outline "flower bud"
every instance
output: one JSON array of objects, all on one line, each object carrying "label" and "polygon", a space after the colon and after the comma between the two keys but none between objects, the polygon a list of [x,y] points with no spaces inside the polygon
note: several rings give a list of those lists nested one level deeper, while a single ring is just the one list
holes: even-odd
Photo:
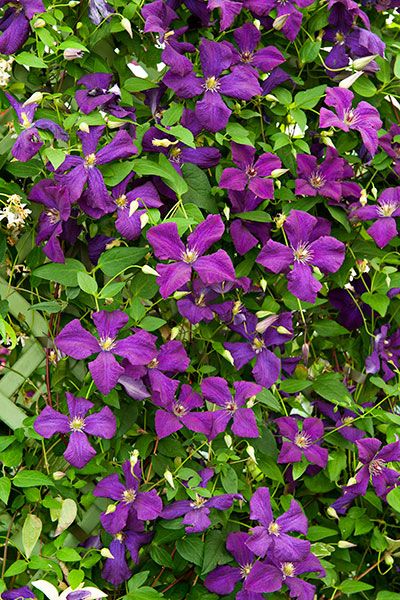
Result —
[{"label": "flower bud", "polygon": [[274,178],[278,178],[279,177],[289,171],[287,170],[289,169],[283,169],[279,168],[281,169],[275,169],[271,172],[271,176]]},{"label": "flower bud", "polygon": [[357,71],[359,72],[352,73],[351,75],[340,81],[339,86],[341,88],[349,89],[353,84],[363,73],[362,71]]},{"label": "flower bud", "polygon": [[263,278],[259,281],[261,289],[265,292],[267,287],[267,281]]},{"label": "flower bud", "polygon": [[253,22],[253,24],[259,31],[261,27],[261,23],[260,20],[256,19]]},{"label": "flower bud", "polygon": [[385,553],[384,560],[385,564],[389,566],[392,566],[394,563],[394,558],[389,554]]},{"label": "flower bud", "polygon": [[352,477],[348,480],[347,485],[347,486],[354,485],[358,484],[357,483],[357,481],[355,477]]},{"label": "flower bud", "polygon": [[276,18],[273,22],[273,28],[277,30],[278,31],[282,30],[288,19],[290,15],[291,14],[287,13]]},{"label": "flower bud", "polygon": [[280,214],[275,218],[275,222],[278,229],[283,227],[284,224],[287,218],[288,217],[284,214]]},{"label": "flower bud", "polygon": [[148,78],[148,74],[147,71],[136,62],[132,61],[127,65],[131,72],[137,77],[144,79]]},{"label": "flower bud", "polygon": [[361,205],[361,206],[365,206],[367,203],[367,192],[364,188],[363,190],[362,188],[359,201]]},{"label": "flower bud", "polygon": [[137,463],[139,459],[139,451],[136,449],[134,449],[131,453],[129,459],[131,468],[131,472],[133,472],[133,469]]},{"label": "flower bud", "polygon": [[224,437],[224,439],[225,443],[228,448],[232,448],[233,441],[231,436],[228,434],[227,433]]},{"label": "flower bud", "polygon": [[129,217],[130,217],[138,210],[139,206],[139,204],[137,200],[133,200],[130,204],[129,209]]},{"label": "flower bud", "polygon": [[173,145],[175,145],[179,142],[175,141],[175,142],[170,140],[166,138],[161,138],[163,139],[153,139],[152,141],[152,145],[155,147],[159,147],[168,148]]},{"label": "flower bud", "polygon": [[332,506],[328,507],[326,512],[329,517],[332,517],[336,519],[339,519],[339,517],[336,511]]},{"label": "flower bud", "polygon": [[375,54],[355,59],[352,63],[351,66],[357,71],[361,71],[374,60],[379,55]]},{"label": "flower bud", "polygon": [[143,265],[141,269],[143,273],[156,276],[158,277],[158,275],[157,271],[148,265]]},{"label": "flower bud", "polygon": [[261,321],[257,323],[256,328],[256,332],[262,334],[278,319],[278,315],[273,314],[271,315],[270,313],[270,315]]},{"label": "flower bud", "polygon": [[40,103],[43,99],[43,94],[40,92],[34,92],[23,104],[23,106],[26,106],[33,103]]},{"label": "flower bud", "polygon": [[172,473],[171,473],[168,468],[164,473],[164,477],[165,479],[172,488],[175,489],[175,486]]},{"label": "flower bud", "polygon": [[257,464],[257,460],[256,460],[254,447],[248,445],[246,449],[246,451],[252,461],[256,464]]},{"label": "flower bud", "polygon": [[192,292],[186,291],[176,291],[175,293],[174,291],[173,297],[175,300],[179,300],[185,297],[191,293]]},{"label": "flower bud", "polygon": [[358,546],[357,545],[350,542],[344,540],[340,540],[338,543],[338,547],[342,549],[346,549],[354,547]]},{"label": "flower bud", "polygon": [[230,207],[226,205],[225,204],[223,211],[223,213],[226,219],[229,220],[230,218]]},{"label": "flower bud", "polygon": [[142,230],[146,225],[147,225],[149,221],[149,217],[147,213],[142,213],[140,217],[140,224]]},{"label": "flower bud", "polygon": [[78,22],[76,25],[76,29],[78,30],[82,28],[83,24],[82,22]]},{"label": "flower bud", "polygon": [[111,514],[115,512],[117,507],[116,506],[115,504],[111,504],[107,506],[105,513],[106,515]]},{"label": "flower bud", "polygon": [[44,19],[40,18],[39,18],[33,23],[33,27],[36,29],[42,28],[46,26],[46,23]]},{"label": "flower bud", "polygon": [[100,553],[102,557],[107,558],[114,559],[114,557],[108,548],[102,548],[100,552]]},{"label": "flower bud", "polygon": [[277,332],[284,335],[290,335],[293,333],[285,327],[283,326],[278,326],[277,328]]},{"label": "flower bud", "polygon": [[121,240],[117,238],[118,239],[115,239],[106,244],[105,249],[108,250],[115,247],[119,247],[121,244]]},{"label": "flower bud", "polygon": [[85,122],[81,122],[78,127],[81,132],[88,133],[90,132],[89,125]]},{"label": "flower bud", "polygon": [[70,0],[68,4],[69,7],[74,7],[79,5],[80,4],[80,0]]},{"label": "flower bud", "polygon": [[80,50],[72,48],[66,48],[63,53],[63,56],[65,60],[71,61],[83,57],[84,53],[82,50]]},{"label": "flower bud", "polygon": [[52,476],[55,481],[58,481],[62,479],[65,475],[65,473],[61,471],[57,471],[53,473]]},{"label": "flower bud", "polygon": [[131,24],[129,20],[125,17],[122,17],[120,23],[121,25],[124,29],[128,33],[131,38],[133,38],[133,34]]}]

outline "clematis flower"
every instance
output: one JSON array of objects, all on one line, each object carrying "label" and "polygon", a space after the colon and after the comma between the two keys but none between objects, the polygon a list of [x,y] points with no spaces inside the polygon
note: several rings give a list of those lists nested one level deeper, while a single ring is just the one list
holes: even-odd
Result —
[{"label": "clematis flower", "polygon": [[128,516],[125,528],[117,533],[110,544],[109,549],[112,556],[106,559],[102,572],[102,577],[116,587],[120,586],[121,584],[132,576],[132,572],[127,563],[126,558],[126,552],[128,552],[134,564],[138,564],[140,548],[151,541],[153,534],[144,532],[143,522],[139,520],[132,511]]},{"label": "clematis flower", "polygon": [[257,196],[263,199],[272,199],[274,195],[274,188],[273,181],[270,177],[274,170],[281,168],[281,162],[279,158],[271,153],[264,153],[255,161],[256,149],[250,146],[231,142],[232,157],[233,161],[239,168],[229,167],[222,172],[219,185],[222,189],[237,190],[243,190],[247,187]]},{"label": "clematis flower", "polygon": [[148,208],[159,208],[163,204],[155,187],[151,182],[136,186],[131,190],[127,192],[127,188],[132,176],[129,176],[112,189],[112,195],[117,217],[115,223],[116,230],[127,240],[134,240],[140,237],[142,229],[146,223],[145,216]]},{"label": "clematis flower", "polygon": [[138,461],[133,467],[131,463],[128,459],[122,466],[125,478],[125,484],[121,483],[117,474],[111,474],[100,481],[96,486],[93,492],[94,496],[112,499],[117,503],[109,506],[101,515],[100,518],[102,525],[107,532],[113,535],[117,534],[125,528],[129,522],[129,518],[132,513],[138,519],[142,521],[154,520],[160,516],[162,509],[162,502],[155,490],[140,492],[139,487],[141,479],[141,467]]},{"label": "clematis flower", "polygon": [[[124,131],[118,131],[113,140],[98,151],[96,149],[99,141],[105,130],[103,126],[90,127],[89,133],[79,131],[77,134],[82,143],[83,157],[75,155],[67,155],[65,160],[55,171],[57,181],[68,187],[72,201],[78,200],[81,207],[88,215],[96,219],[110,211],[110,198],[101,173],[97,166],[117,160],[127,158],[137,153],[136,149],[128,132]],[[84,193],[84,188],[87,183],[87,189]]]},{"label": "clematis flower", "polygon": [[49,600],[96,600],[107,597],[107,594],[97,588],[89,586],[84,586],[84,582],[74,589],[68,587],[59,594],[57,588],[52,584],[44,580],[36,580],[31,582],[31,585],[42,592]]},{"label": "clematis flower", "polygon": [[250,538],[249,534],[242,532],[236,532],[228,534],[226,542],[226,548],[234,558],[238,566],[227,565],[219,566],[208,574],[204,582],[205,587],[211,592],[221,595],[226,595],[230,594],[234,591],[236,584],[242,581],[242,589],[236,596],[237,600],[263,600],[263,595],[256,593],[247,591],[247,579],[257,561],[254,553],[249,550],[246,543]]},{"label": "clematis flower", "polygon": [[2,592],[0,596],[2,600],[27,600],[31,598],[35,600],[35,595],[27,586],[23,586],[23,587],[15,589]]},{"label": "clematis flower", "polygon": [[254,413],[251,408],[245,408],[246,401],[261,392],[262,387],[254,383],[242,381],[238,381],[233,384],[235,392],[233,397],[226,380],[220,377],[208,377],[203,380],[201,384],[202,395],[209,401],[222,408],[221,410],[204,412],[196,414],[197,422],[191,423],[191,428],[195,431],[205,434],[209,440],[214,438],[219,434],[225,431],[230,421],[232,420],[232,432],[239,437],[254,438],[259,437],[259,433]]},{"label": "clematis flower", "polygon": [[47,439],[58,433],[66,435],[70,433],[68,445],[64,453],[64,458],[72,465],[78,468],[82,468],[97,454],[88,440],[87,435],[92,435],[106,439],[112,439],[116,431],[116,419],[109,407],[105,406],[98,412],[85,416],[94,407],[93,403],[83,398],[77,397],[68,392],[66,394],[69,416],[62,414],[47,405],[35,420],[34,429],[38,434]]},{"label": "clematis flower", "polygon": [[30,29],[30,25],[29,21],[33,18],[36,13],[42,13],[47,10],[41,0],[19,0],[16,2],[2,2],[2,6],[9,4],[0,20],[0,53],[6,55],[13,54],[19,50],[25,43],[29,37]]},{"label": "clematis flower", "polygon": [[89,369],[96,385],[103,394],[107,394],[113,389],[124,372],[124,368],[117,362],[115,355],[124,358],[134,364],[144,365],[150,360],[148,351],[137,343],[137,339],[132,335],[124,339],[117,340],[118,333],[128,322],[128,316],[121,311],[108,312],[103,310],[92,314],[99,338],[97,338],[82,327],[79,319],[74,319],[64,327],[55,339],[55,345],[63,353],[77,360],[82,360],[97,353],[96,358],[89,363]]},{"label": "clematis flower", "polygon": [[154,404],[160,407],[155,414],[155,427],[158,438],[162,439],[183,428],[184,426],[193,431],[192,422],[196,417],[190,413],[193,409],[202,407],[204,402],[200,395],[192,390],[189,385],[183,384],[178,398],[175,398],[175,393],[170,390],[162,396],[152,398]]},{"label": "clematis flower", "polygon": [[[25,103],[19,103],[9,93],[5,92],[7,98],[17,115],[19,123],[23,127],[23,131],[19,134],[11,152],[15,159],[25,163],[38,153],[43,144],[39,133],[39,129],[49,130],[57,140],[68,141],[69,137],[63,128],[49,119],[39,119],[34,122],[34,116],[38,106],[37,102],[31,102],[29,98]],[[0,46],[1,44],[1,35],[0,37]]]},{"label": "clematis flower", "polygon": [[178,500],[164,507],[161,516],[163,519],[170,520],[183,516],[182,524],[187,526],[185,528],[186,533],[199,533],[206,530],[211,524],[209,516],[211,509],[215,509],[225,511],[231,507],[235,499],[242,500],[243,498],[241,494],[224,494],[209,498],[204,497],[197,494],[195,500]]},{"label": "clematis flower", "polygon": [[379,144],[389,157],[393,158],[392,167],[394,172],[398,175],[400,175],[400,142],[394,139],[400,139],[396,136],[400,136],[400,125],[392,124],[387,134],[384,135],[379,138]]},{"label": "clematis flower", "polygon": [[37,244],[44,242],[43,251],[48,258],[54,262],[63,263],[65,260],[63,251],[61,247],[60,240],[63,236],[65,230],[65,226],[68,222],[71,216],[71,204],[68,189],[58,184],[52,180],[42,180],[33,186],[29,194],[29,200],[42,204],[46,208],[40,215],[38,223],[38,231],[36,239]]},{"label": "clematis flower", "polygon": [[[260,5],[261,9],[259,12],[263,16],[268,15],[272,10],[276,10],[276,19],[281,19],[282,24],[279,28],[288,40],[293,41],[297,36],[300,30],[303,16],[301,12],[295,7],[305,8],[314,3],[314,0],[288,0],[283,3],[278,0],[266,0],[262,2],[256,2],[256,3]],[[252,2],[255,0],[250,0],[250,6]]]},{"label": "clematis flower", "polygon": [[341,412],[335,409],[333,405],[322,401],[316,401],[316,405],[320,413],[332,421],[335,429],[339,428],[338,433],[345,439],[354,443],[356,441],[364,437],[365,436],[365,432],[351,425],[355,418],[357,418],[357,414],[347,409],[345,409]]},{"label": "clematis flower", "polygon": [[280,453],[278,459],[278,464],[287,464],[300,462],[304,456],[309,463],[314,464],[322,468],[326,467],[328,460],[328,450],[320,446],[319,440],[323,437],[324,431],[323,423],[320,419],[312,417],[303,420],[301,429],[300,429],[298,420],[292,417],[282,417],[275,420],[278,425],[280,434],[289,441],[283,441]]},{"label": "clematis flower", "polygon": [[336,127],[346,132],[353,130],[358,131],[367,150],[373,155],[375,154],[378,146],[378,131],[382,126],[382,122],[379,116],[378,110],[367,102],[362,101],[354,108],[351,106],[355,95],[350,90],[343,88],[337,87],[335,88],[328,88],[326,92],[325,103],[327,106],[332,107],[335,111],[329,110],[324,107],[320,108],[320,120],[319,124],[321,128]]},{"label": "clematis flower", "polygon": [[272,512],[269,488],[261,487],[255,491],[250,501],[250,519],[257,521],[261,524],[250,530],[250,535],[246,542],[246,546],[256,555],[263,558],[267,555],[274,560],[300,560],[305,558],[310,550],[310,542],[288,535],[289,532],[296,532],[306,535],[308,530],[308,521],[297,501],[292,500],[289,509],[275,520]]},{"label": "clematis flower", "polygon": [[291,339],[293,335],[293,327],[291,314],[287,312],[279,315],[273,315],[258,323],[256,316],[250,313],[246,315],[246,319],[237,325],[231,325],[231,329],[239,333],[245,338],[246,342],[228,342],[223,345],[232,355],[235,367],[240,369],[254,358],[256,359],[252,372],[257,383],[267,388],[277,381],[279,377],[281,368],[281,361],[279,357],[269,349],[283,344]]},{"label": "clematis flower", "polygon": [[333,148],[327,147],[325,160],[319,165],[316,156],[305,154],[298,154],[296,159],[298,168],[296,181],[295,194],[314,197],[318,195],[329,198],[337,202],[339,202],[343,196],[349,193],[349,186],[355,186],[353,193],[359,196],[361,191],[358,185],[350,182],[345,182],[346,187],[343,185],[345,177],[352,177],[354,173],[350,165],[338,155],[337,151]]},{"label": "clematis flower", "polygon": [[356,442],[359,459],[362,465],[355,475],[355,483],[342,487],[343,493],[342,497],[333,503],[332,506],[339,514],[345,514],[350,505],[357,496],[365,496],[370,480],[375,490],[377,496],[385,500],[389,491],[400,484],[400,473],[384,465],[392,462],[396,462],[400,461],[400,442],[398,441],[382,447],[382,442],[375,438],[365,438]]},{"label": "clematis flower", "polygon": [[366,372],[370,374],[375,374],[382,370],[383,374],[383,379],[387,381],[391,380],[396,375],[396,371],[400,368],[400,329],[398,329],[391,335],[389,335],[390,325],[385,323],[376,334],[374,339],[373,352],[366,358]]},{"label": "clematis flower", "polygon": [[89,9],[88,14],[89,18],[95,25],[99,25],[102,21],[107,19],[115,12],[112,6],[105,0],[89,0]]},{"label": "clematis flower", "polygon": [[242,66],[234,66],[229,74],[221,76],[223,72],[231,67],[233,58],[231,48],[227,45],[202,38],[200,45],[200,60],[204,77],[197,77],[193,71],[182,76],[170,70],[164,77],[163,81],[166,86],[174,90],[179,97],[188,98],[203,95],[202,100],[196,102],[195,115],[206,131],[215,132],[225,129],[232,111],[227,107],[222,98],[223,95],[241,100],[249,100],[262,93],[258,81],[258,76],[250,70]]},{"label": "clematis flower", "polygon": [[280,51],[273,46],[267,46],[256,50],[261,40],[261,32],[253,23],[246,23],[239,28],[235,29],[233,34],[239,50],[234,49],[234,54],[237,58],[237,62],[253,70],[258,69],[264,73],[269,72],[283,63],[285,59]]},{"label": "clematis flower", "polygon": [[[343,263],[345,255],[345,246],[341,241],[329,236],[330,230],[330,223],[324,219],[318,219],[302,211],[292,210],[284,225],[284,229],[291,247],[289,247],[269,239],[255,261],[274,273],[287,272],[288,290],[301,300],[314,303],[316,299],[318,291],[322,288],[322,284],[313,277],[312,267],[316,266],[324,273],[332,273],[337,271]],[[294,268],[289,271],[291,264]]]},{"label": "clematis flower", "polygon": [[[340,69],[348,66],[350,59],[354,60],[366,57],[371,61],[364,67],[363,71],[374,72],[379,70],[377,63],[369,57],[375,56],[384,56],[385,48],[385,44],[377,35],[366,29],[358,27],[348,27],[345,23],[341,23],[340,27],[328,27],[325,31],[323,38],[324,41],[333,46],[325,60],[325,64],[332,69]],[[336,76],[336,72],[328,69],[327,73],[332,77]]]},{"label": "clematis flower", "polygon": [[157,279],[162,297],[166,298],[189,282],[193,271],[196,271],[205,284],[214,284],[223,281],[233,281],[235,277],[234,267],[227,253],[221,249],[214,253],[206,256],[202,256],[214,243],[221,239],[224,231],[224,226],[220,215],[209,215],[206,220],[199,224],[189,236],[186,248],[179,236],[176,223],[163,223],[149,229],[147,233],[147,238],[154,250],[156,257],[162,260],[174,260],[170,265],[158,264],[156,269],[159,275]]},{"label": "clematis flower", "polygon": [[118,86],[111,87],[111,83],[113,78],[113,74],[103,73],[89,73],[78,80],[77,84],[85,87],[86,89],[76,91],[75,96],[76,101],[81,112],[88,114],[101,107],[105,107],[110,103],[120,98],[120,91]]},{"label": "clematis flower", "polygon": [[223,31],[229,28],[233,23],[235,19],[240,13],[242,10],[242,2],[234,0],[208,0],[207,4],[207,8],[211,11],[218,9],[220,13],[220,31]]},{"label": "clematis flower", "polygon": [[362,11],[358,3],[353,0],[328,0],[328,21],[331,26],[340,29],[352,29],[355,23],[358,18],[362,21],[366,28],[370,30],[370,22],[368,17],[364,11]]},{"label": "clematis flower", "polygon": [[376,220],[367,230],[367,233],[372,237],[379,248],[385,247],[398,233],[396,220],[395,217],[400,217],[400,187],[392,187],[384,190],[379,197],[375,205],[355,206],[350,219],[357,219],[363,221]]},{"label": "clematis flower", "polygon": [[216,166],[219,163],[221,155],[218,149],[210,147],[198,147],[192,148],[177,140],[172,136],[160,130],[155,127],[151,127],[143,136],[142,145],[144,151],[151,152],[161,153],[168,157],[169,161],[180,174],[181,172],[181,165],[187,163],[194,164],[201,168],[206,169]]},{"label": "clematis flower", "polygon": [[317,573],[319,577],[324,577],[326,573],[317,557],[310,552],[306,557],[301,560],[295,561],[273,561],[257,562],[249,575],[247,582],[247,587],[250,592],[263,593],[268,593],[278,591],[286,584],[291,598],[296,598],[299,600],[313,600],[315,596],[316,587],[297,576],[311,572]]}]

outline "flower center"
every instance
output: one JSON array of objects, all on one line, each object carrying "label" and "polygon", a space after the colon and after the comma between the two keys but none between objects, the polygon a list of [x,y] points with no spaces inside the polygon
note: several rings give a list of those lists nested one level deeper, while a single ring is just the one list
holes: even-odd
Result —
[{"label": "flower center", "polygon": [[253,178],[253,177],[257,176],[257,171],[253,165],[249,165],[246,169],[246,174],[249,178]]},{"label": "flower center", "polygon": [[94,153],[87,155],[85,158],[85,166],[89,168],[93,167],[96,163],[96,157],[95,153]]},{"label": "flower center", "polygon": [[378,209],[378,214],[383,217],[390,217],[396,211],[398,207],[396,203],[392,203],[388,202],[390,203],[385,203],[381,205]]},{"label": "flower center", "polygon": [[358,120],[358,116],[356,112],[352,109],[350,110],[345,112],[344,117],[344,123],[348,125],[354,125]]},{"label": "flower center", "polygon": [[205,295],[202,293],[196,298],[195,303],[196,306],[200,306],[202,307],[206,306],[205,301]]},{"label": "flower center", "polygon": [[207,499],[196,494],[196,498],[190,505],[192,508],[197,509],[201,508],[206,503]]},{"label": "flower center", "polygon": [[159,364],[159,362],[156,357],[149,362],[151,363],[148,363],[147,367],[150,369],[156,368]]},{"label": "flower center", "polygon": [[46,214],[51,224],[55,224],[59,222],[60,220],[60,212],[56,209],[53,208],[46,211]]},{"label": "flower center", "polygon": [[342,419],[343,426],[344,425],[349,425],[353,422],[354,418],[350,416],[347,416]]},{"label": "flower center", "polygon": [[246,564],[241,566],[240,567],[241,578],[245,580],[250,573],[253,565],[249,563]]},{"label": "flower center", "polygon": [[345,37],[343,33],[339,31],[335,34],[335,41],[339,44],[343,43],[345,39]]},{"label": "flower center", "polygon": [[241,62],[248,63],[252,62],[253,58],[253,53],[249,51],[245,51],[241,53]]},{"label": "flower center", "polygon": [[136,498],[136,492],[134,489],[130,488],[131,489],[126,489],[123,493],[123,501],[127,504],[134,502]]},{"label": "flower center", "polygon": [[203,85],[204,89],[213,93],[218,91],[220,88],[220,84],[219,80],[215,76],[211,76],[205,80],[205,82]]},{"label": "flower center", "polygon": [[310,446],[312,445],[312,441],[309,435],[305,433],[301,432],[298,432],[295,437],[294,441],[295,445],[299,447],[299,448],[306,449]]},{"label": "flower center", "polygon": [[174,162],[178,162],[179,163],[181,159],[181,154],[182,150],[178,147],[172,147],[169,152],[170,159]]},{"label": "flower center", "polygon": [[195,250],[187,249],[182,253],[182,261],[188,264],[194,263],[197,260],[198,256],[198,252],[195,251]]},{"label": "flower center", "polygon": [[122,195],[115,199],[115,203],[118,207],[123,208],[125,208],[127,204],[127,196],[124,194],[122,194]]},{"label": "flower center", "polygon": [[100,342],[100,346],[103,351],[108,351],[112,350],[115,346],[115,339],[108,337],[104,338],[101,338],[99,344]]},{"label": "flower center", "polygon": [[238,408],[236,402],[233,400],[226,402],[226,410],[230,412],[234,413],[237,409]]},{"label": "flower center", "polygon": [[306,264],[313,258],[313,254],[310,248],[308,243],[300,243],[297,247],[296,249],[293,249],[294,255],[295,260],[301,263]]},{"label": "flower center", "polygon": [[70,420],[69,425],[71,431],[83,431],[85,424],[85,420],[81,417],[75,416]]},{"label": "flower center", "polygon": [[385,462],[381,459],[375,459],[370,462],[369,467],[369,471],[371,475],[380,475],[382,472],[384,468]]},{"label": "flower center", "polygon": [[310,177],[309,180],[310,185],[315,189],[320,189],[325,183],[325,179],[321,174],[319,170],[313,172]]},{"label": "flower center", "polygon": [[87,95],[90,97],[96,97],[106,93],[106,90],[99,87],[95,87],[97,88],[93,88],[87,92]]},{"label": "flower center", "polygon": [[263,339],[261,338],[256,337],[253,339],[252,348],[256,354],[258,354],[265,348],[265,344]]},{"label": "flower center", "polygon": [[176,403],[175,404],[173,408],[173,412],[177,417],[182,416],[186,414],[186,410],[184,406],[182,404]]},{"label": "flower center", "polygon": [[123,532],[120,532],[118,533],[114,536],[116,540],[117,540],[121,542],[123,542],[125,538],[125,534],[124,536]]},{"label": "flower center", "polygon": [[282,563],[281,568],[284,578],[293,576],[295,572],[295,566],[290,562],[284,562],[286,563]]},{"label": "flower center", "polygon": [[273,521],[269,524],[268,529],[268,533],[271,535],[278,537],[280,534],[280,525]]},{"label": "flower center", "polygon": [[24,128],[28,128],[31,127],[32,124],[30,120],[25,112],[22,112],[21,114],[21,118],[22,122],[21,124]]}]

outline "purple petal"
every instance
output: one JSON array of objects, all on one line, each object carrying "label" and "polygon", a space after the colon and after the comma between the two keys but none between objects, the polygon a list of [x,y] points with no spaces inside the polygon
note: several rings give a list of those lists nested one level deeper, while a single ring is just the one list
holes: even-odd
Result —
[{"label": "purple petal", "polygon": [[247,177],[245,173],[239,169],[231,167],[227,167],[222,173],[219,183],[219,187],[223,189],[236,190],[240,191],[245,189],[247,184]]},{"label": "purple petal", "polygon": [[288,284],[288,290],[295,296],[301,300],[313,303],[316,301],[317,294],[322,287],[322,284],[314,278],[310,266],[297,262],[295,262],[293,269],[287,276]]},{"label": "purple petal", "polygon": [[217,567],[215,570],[208,574],[204,582],[205,587],[211,592],[221,595],[226,595],[231,593],[234,591],[235,585],[242,579],[240,568],[233,567],[228,565]]},{"label": "purple petal", "polygon": [[84,329],[78,319],[74,319],[64,327],[55,339],[55,344],[60,351],[69,356],[78,360],[86,358],[93,354],[98,353],[100,349],[98,340],[90,333]]},{"label": "purple petal", "polygon": [[289,509],[282,515],[275,520],[279,525],[283,533],[284,532],[290,532],[295,531],[307,536],[308,526],[308,521],[301,507],[297,501],[293,500],[292,499]]},{"label": "purple petal", "polygon": [[118,475],[114,473],[102,479],[96,486],[93,492],[93,496],[100,497],[109,498],[113,500],[117,501],[121,499],[124,491],[125,491],[125,487],[120,483]]},{"label": "purple petal", "polygon": [[67,434],[70,430],[68,417],[56,411],[51,406],[46,406],[34,422],[34,430],[40,435],[45,438],[49,438],[58,433]]},{"label": "purple petal", "polygon": [[157,435],[160,439],[164,438],[181,429],[183,426],[176,415],[168,413],[162,410],[157,410],[155,414],[155,428]]},{"label": "purple petal", "polygon": [[257,438],[260,434],[257,425],[255,416],[251,408],[240,408],[235,411],[233,418],[233,423],[231,427],[233,433],[240,437]]},{"label": "purple petal", "polygon": [[257,356],[255,365],[252,371],[255,379],[257,383],[267,388],[269,388],[276,382],[279,377],[281,368],[281,359],[268,349],[263,349]]},{"label": "purple petal", "polygon": [[196,103],[195,115],[205,130],[212,132],[217,132],[225,128],[229,120],[232,111],[228,108],[218,93],[206,92],[202,100]]},{"label": "purple petal", "polygon": [[125,556],[125,545],[117,539],[114,539],[111,543],[109,549],[113,557],[106,559],[101,575],[106,581],[110,582],[113,586],[118,587],[125,581],[129,579],[132,574],[127,564]]},{"label": "purple petal", "polygon": [[96,385],[102,394],[108,394],[117,384],[119,378],[124,374],[124,369],[117,361],[111,352],[104,351],[99,353],[96,359],[90,362],[88,366],[94,381]]},{"label": "purple petal", "polygon": [[92,318],[101,339],[108,338],[114,339],[118,333],[127,323],[129,319],[127,314],[120,310],[115,310],[111,312],[103,310],[98,312],[93,313]]},{"label": "purple petal", "polygon": [[206,530],[211,524],[208,514],[209,514],[209,510],[205,507],[201,507],[187,512],[182,520],[182,524],[187,525],[184,530],[188,533],[199,533]]},{"label": "purple petal", "polygon": [[[160,293],[163,298],[167,298],[176,291],[180,289],[190,281],[191,277],[192,269],[191,265],[183,262],[179,262],[172,264],[161,264],[157,265],[157,271],[159,275],[157,278]],[[204,258],[202,256],[196,263],[196,264]],[[206,260],[208,257],[204,257]]]},{"label": "purple petal", "polygon": [[288,269],[293,260],[293,252],[290,248],[272,240],[268,240],[255,261],[274,273],[279,273]]},{"label": "purple petal", "polygon": [[94,435],[106,439],[112,439],[116,432],[116,418],[108,406],[102,408],[99,412],[88,416],[85,420],[85,434]]},{"label": "purple petal", "polygon": [[100,520],[102,525],[107,532],[114,535],[123,530],[126,524],[130,509],[131,505],[119,502],[114,511],[109,513],[102,513],[100,516]]},{"label": "purple petal", "polygon": [[185,247],[179,236],[176,223],[163,223],[149,229],[147,233],[147,239],[152,246],[156,257],[162,260],[166,260],[170,259],[177,260],[181,260],[182,256],[185,251]]},{"label": "purple petal", "polygon": [[112,141],[99,151],[96,155],[96,163],[101,165],[120,159],[128,158],[137,153],[137,149],[134,145],[130,135],[126,130],[120,130],[115,136]]},{"label": "purple petal", "polygon": [[138,517],[141,520],[154,520],[160,516],[163,508],[162,501],[155,490],[152,490],[148,492],[140,492],[138,493],[134,503],[134,507]]},{"label": "purple petal", "polygon": [[173,373],[174,372],[185,372],[191,362],[182,343],[176,340],[171,340],[162,346],[157,356],[157,361],[158,363],[157,368],[161,371]]},{"label": "purple petal", "polygon": [[220,215],[208,215],[205,221],[196,226],[195,230],[188,236],[187,245],[190,250],[197,253],[198,256],[202,256],[213,244],[221,239],[225,228]]},{"label": "purple petal", "polygon": [[208,400],[220,406],[225,407],[227,403],[232,402],[232,396],[228,384],[226,380],[220,377],[208,377],[203,380],[201,384],[201,390],[204,397]]},{"label": "purple petal", "polygon": [[89,442],[85,434],[81,431],[72,431],[69,440],[67,448],[63,455],[65,459],[72,465],[78,468],[82,468],[97,454]]},{"label": "purple petal", "polygon": [[324,273],[335,273],[341,266],[345,257],[345,247],[343,243],[333,237],[327,236],[323,236],[310,244],[310,251],[313,254],[312,263],[319,268]]},{"label": "purple petal", "polygon": [[211,255],[202,256],[196,260],[193,266],[203,282],[207,285],[228,281],[234,281],[236,278],[234,267],[228,254],[223,250],[219,250]]},{"label": "purple petal", "polygon": [[246,584],[245,582],[246,589],[252,592],[264,593],[273,592],[280,590],[283,584],[283,577],[281,572],[277,567],[259,561],[255,563],[246,579]]},{"label": "purple petal", "polygon": [[274,519],[271,506],[270,495],[269,489],[265,487],[261,487],[256,490],[253,495],[250,501],[250,519],[258,521],[267,528]]}]

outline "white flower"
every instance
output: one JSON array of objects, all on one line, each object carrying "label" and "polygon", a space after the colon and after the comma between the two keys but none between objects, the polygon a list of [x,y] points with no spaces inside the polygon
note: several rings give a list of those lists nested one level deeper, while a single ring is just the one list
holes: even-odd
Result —
[{"label": "white flower", "polygon": [[60,594],[54,585],[43,580],[32,581],[32,586],[38,589],[50,600],[96,600],[102,598],[107,597],[107,594],[97,588],[89,586],[85,587],[82,583],[74,590],[70,587],[67,588]]},{"label": "white flower", "polygon": [[7,222],[7,229],[14,229],[23,228],[25,221],[31,212],[30,210],[26,208],[26,204],[21,204],[21,198],[18,194],[14,194],[8,197],[7,204],[0,211],[0,221],[6,218]]}]

